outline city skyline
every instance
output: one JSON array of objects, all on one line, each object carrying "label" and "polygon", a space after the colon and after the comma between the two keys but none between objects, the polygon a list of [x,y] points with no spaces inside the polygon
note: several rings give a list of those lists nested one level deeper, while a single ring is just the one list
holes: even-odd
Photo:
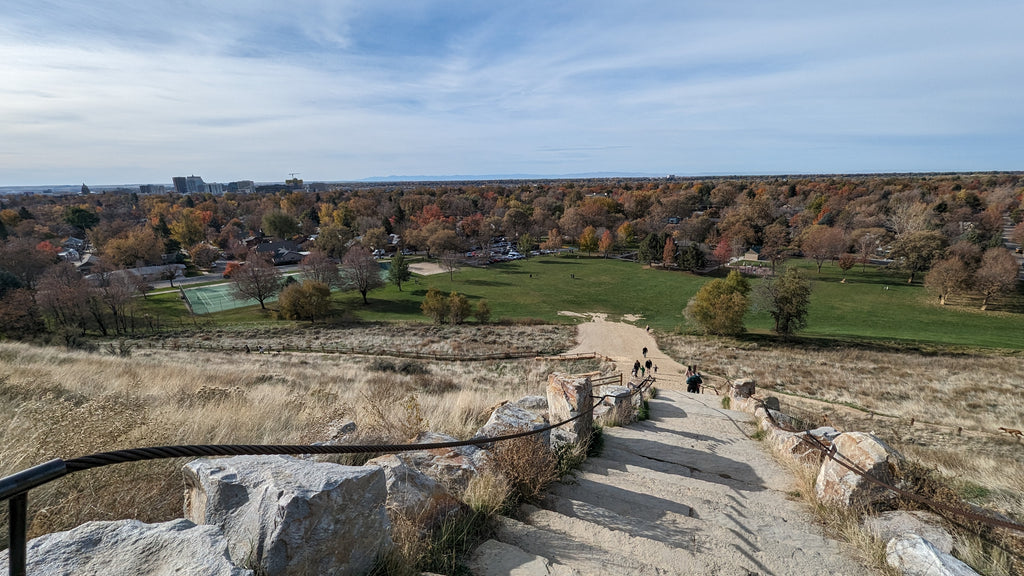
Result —
[{"label": "city skyline", "polygon": [[0,64],[6,80],[0,92],[0,186],[92,183],[168,183],[173,175],[198,174],[215,183],[236,180],[281,181],[294,171],[308,181],[351,181],[392,176],[558,175],[592,173],[667,175],[1013,171],[1022,169],[1024,113],[1016,101],[1024,86],[1018,73],[1024,42],[1016,30],[1024,5],[1005,1],[866,3],[840,7],[797,1],[768,6],[757,2],[519,3],[507,6],[458,2],[397,3],[307,2],[294,4],[223,2],[149,5],[125,2],[15,2],[0,14]]}]

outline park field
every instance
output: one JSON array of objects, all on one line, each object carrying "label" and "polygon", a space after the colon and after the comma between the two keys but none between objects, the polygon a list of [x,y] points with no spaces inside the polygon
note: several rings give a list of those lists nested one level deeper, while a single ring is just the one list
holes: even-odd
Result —
[{"label": "park field", "polygon": [[[464,267],[453,274],[417,275],[399,291],[393,284],[369,292],[368,306],[355,291],[334,294],[338,316],[344,320],[426,322],[419,308],[428,288],[464,293],[473,302],[486,298],[492,311],[492,321],[535,321],[547,323],[576,323],[579,318],[558,314],[562,311],[607,313],[613,320],[628,315],[641,316],[641,322],[661,331],[683,333],[693,330],[682,314],[687,302],[710,277],[643,266],[637,263],[583,256],[542,256],[480,268]],[[798,333],[800,338],[839,343],[860,342],[902,348],[974,348],[1024,350],[1024,296],[1018,293],[1000,301],[983,312],[968,299],[959,305],[942,306],[918,283],[908,285],[902,272],[869,266],[863,271],[860,266],[843,273],[836,265],[826,263],[819,275],[813,262],[794,259],[787,264],[798,267],[812,283],[812,297],[807,327]],[[147,312],[164,319],[164,325],[193,323],[175,293],[148,297]],[[200,317],[202,325],[259,324],[274,316],[255,305]],[[772,318],[753,305],[744,322],[753,339],[771,334]]]}]

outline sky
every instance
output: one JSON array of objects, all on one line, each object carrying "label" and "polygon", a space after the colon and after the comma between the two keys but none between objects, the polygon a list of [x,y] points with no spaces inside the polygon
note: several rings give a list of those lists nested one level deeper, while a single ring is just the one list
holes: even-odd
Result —
[{"label": "sky", "polygon": [[152,0],[0,0],[0,185],[169,183],[173,176],[197,174],[209,182],[282,181],[294,172],[307,181],[334,181],[393,176],[548,175],[595,173],[702,175],[1024,170],[1024,3],[1019,0],[810,2],[801,0],[457,1]]}]

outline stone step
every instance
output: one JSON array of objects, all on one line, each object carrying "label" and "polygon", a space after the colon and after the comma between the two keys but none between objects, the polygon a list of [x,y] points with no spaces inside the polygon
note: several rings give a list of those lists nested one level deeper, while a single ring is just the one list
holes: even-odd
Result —
[{"label": "stone step", "polygon": [[556,532],[549,531],[506,517],[499,517],[496,534],[497,540],[514,546],[528,553],[550,559],[551,561],[571,568],[584,576],[650,576],[666,573],[642,561],[628,550],[609,551],[590,543],[589,537],[579,541]]},{"label": "stone step", "polygon": [[483,543],[475,550],[468,563],[469,570],[476,576],[582,576],[578,571],[564,565],[553,563],[548,559],[525,551],[514,545],[491,539]]},{"label": "stone step", "polygon": [[699,522],[691,518],[660,509],[646,502],[630,501],[620,501],[612,494],[581,490],[560,492],[556,488],[551,491],[541,503],[543,508],[571,518],[579,519],[636,537],[651,539],[676,548],[685,548],[693,545],[700,537]]}]

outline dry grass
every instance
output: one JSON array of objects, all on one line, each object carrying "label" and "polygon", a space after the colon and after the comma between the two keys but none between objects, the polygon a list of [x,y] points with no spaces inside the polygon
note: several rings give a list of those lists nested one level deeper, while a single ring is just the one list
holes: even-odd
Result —
[{"label": "dry grass", "polygon": [[[591,361],[570,366],[531,360],[452,363],[419,362],[408,374],[372,368],[373,358],[303,353],[250,354],[137,349],[130,358],[0,342],[0,444],[0,477],[54,458],[68,458],[101,451],[153,445],[232,443],[305,443],[326,439],[333,422],[352,419],[359,426],[358,440],[406,439],[422,428],[466,438],[482,424],[496,402],[543,392],[547,374],[552,370],[587,371],[596,368]],[[121,465],[75,474],[33,491],[30,496],[30,536],[69,528],[87,520],[135,518],[151,523],[179,517],[182,509],[181,459]]]},{"label": "dry grass", "polygon": [[751,377],[757,380],[759,394],[779,396],[783,411],[800,417],[813,426],[828,422],[839,429],[872,432],[923,466],[938,472],[969,501],[1024,520],[1024,443],[998,432],[998,427],[1023,428],[1024,420],[1024,356],[904,353],[843,347],[816,349],[812,347],[760,347],[755,344],[675,335],[664,338],[661,347],[675,357],[698,363],[703,371],[720,378],[711,379],[714,385],[723,385],[726,378]]}]

